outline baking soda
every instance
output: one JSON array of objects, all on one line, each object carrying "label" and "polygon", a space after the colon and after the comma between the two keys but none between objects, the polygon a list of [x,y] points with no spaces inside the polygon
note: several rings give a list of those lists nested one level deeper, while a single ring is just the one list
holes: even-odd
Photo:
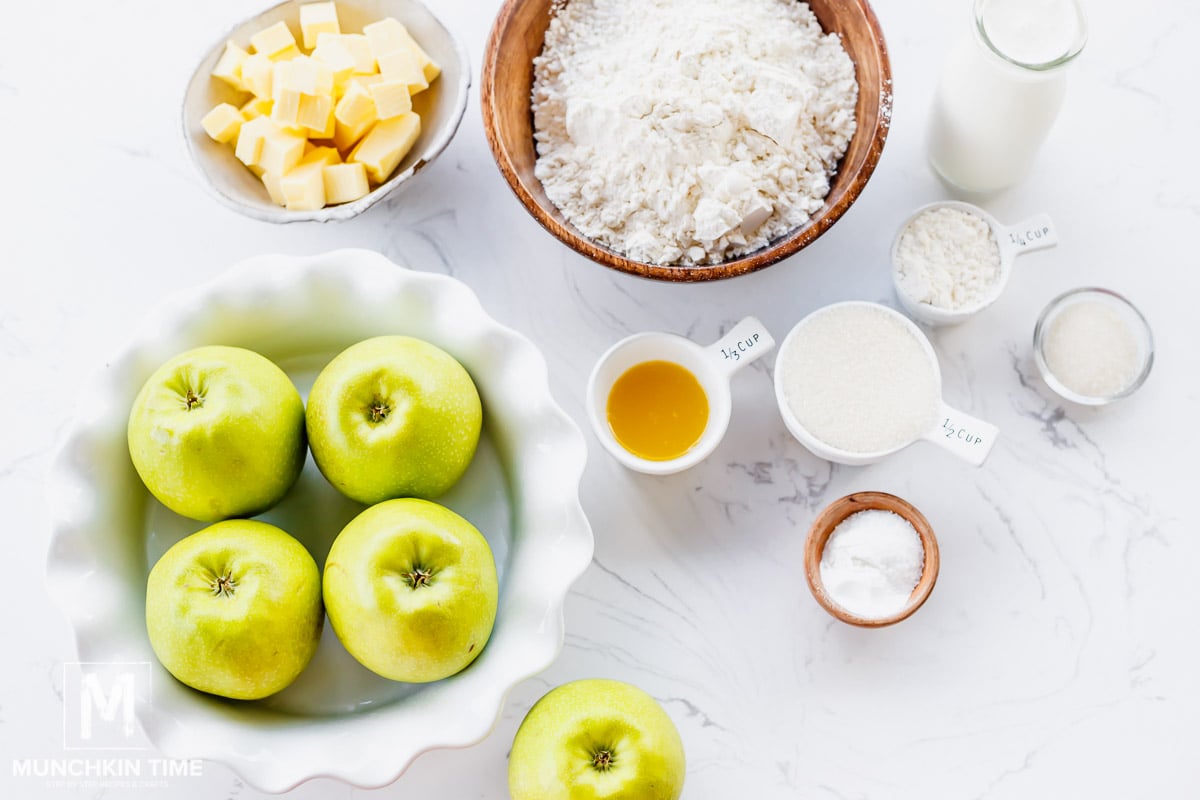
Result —
[{"label": "baking soda", "polygon": [[878,619],[894,615],[904,609],[922,575],[924,567],[924,550],[919,534],[906,519],[890,511],[872,508],[850,515],[836,527],[825,544],[820,563],[820,577],[826,591],[836,604],[855,615],[869,619]]},{"label": "baking soda", "polygon": [[1102,302],[1086,301],[1072,304],[1055,316],[1043,341],[1043,354],[1049,371],[1068,389],[1082,396],[1099,398],[1112,396],[1125,390],[1136,380],[1141,363],[1137,337],[1126,319],[1117,310]]},{"label": "baking soda", "polygon": [[938,407],[940,381],[935,364],[923,343],[898,313],[870,303],[850,303],[831,306],[813,313],[789,336],[779,356],[783,392],[788,406],[802,427],[825,445],[853,453],[882,453],[908,445],[934,426]]}]

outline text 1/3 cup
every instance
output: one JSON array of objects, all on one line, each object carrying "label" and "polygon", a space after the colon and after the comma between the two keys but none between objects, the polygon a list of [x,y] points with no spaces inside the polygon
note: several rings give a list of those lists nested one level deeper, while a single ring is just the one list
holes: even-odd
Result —
[{"label": "text 1/3 cup", "polygon": [[[657,332],[636,334],[618,342],[599,358],[590,376],[586,398],[587,412],[595,434],[605,449],[621,464],[634,471],[655,475],[675,474],[698,464],[714,451],[726,432],[731,414],[730,382],[734,374],[774,349],[775,341],[760,321],[753,317],[746,317],[715,343],[705,347],[679,335]],[[708,419],[700,438],[691,448],[677,458],[659,461],[642,458],[626,449],[617,439],[608,418],[608,399],[618,379],[634,366],[653,361],[673,362],[690,372],[697,380],[707,396]]]}]

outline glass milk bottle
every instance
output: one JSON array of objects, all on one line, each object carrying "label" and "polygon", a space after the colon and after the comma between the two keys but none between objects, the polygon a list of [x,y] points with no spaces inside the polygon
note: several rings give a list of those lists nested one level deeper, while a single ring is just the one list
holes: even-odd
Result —
[{"label": "glass milk bottle", "polygon": [[975,0],[973,30],[954,46],[944,67],[935,98],[929,136],[929,160],[936,171],[949,182],[968,192],[990,192],[1011,186],[1027,176],[1040,145],[1055,120],[1064,99],[1067,65],[1080,53],[1086,40],[1086,21],[1078,0]]}]

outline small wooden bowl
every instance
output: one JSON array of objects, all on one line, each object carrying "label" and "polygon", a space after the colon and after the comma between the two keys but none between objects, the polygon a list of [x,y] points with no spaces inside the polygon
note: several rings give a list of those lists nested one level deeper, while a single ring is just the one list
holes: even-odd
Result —
[{"label": "small wooden bowl", "polygon": [[[829,504],[812,524],[807,537],[804,556],[805,573],[810,590],[817,601],[828,613],[843,622],[860,627],[877,628],[891,625],[910,617],[928,598],[936,582],[940,564],[939,548],[933,531],[925,517],[910,503],[894,495],[881,492],[862,492],[845,496]],[[911,524],[920,536],[924,551],[924,567],[921,577],[910,596],[908,604],[896,614],[881,618],[865,618],[852,613],[839,606],[826,591],[820,576],[820,564],[825,545],[835,528],[848,517],[857,512],[872,509],[891,511],[902,517]]]},{"label": "small wooden bowl", "polygon": [[887,48],[878,22],[867,0],[807,0],[824,30],[839,32],[844,47],[855,64],[859,89],[856,109],[857,129],[834,176],[824,205],[808,223],[753,253],[716,265],[686,267],[655,265],[629,259],[584,237],[565,218],[546,195],[534,172],[536,156],[531,107],[533,59],[541,53],[545,34],[559,0],[506,0],[496,19],[484,57],[481,98],[485,133],[499,169],[526,209],[547,231],[581,254],[612,269],[656,280],[687,282],[729,278],[762,269],[798,252],[828,230],[857,199],[877,165],[889,130],[892,106],[892,80]]}]

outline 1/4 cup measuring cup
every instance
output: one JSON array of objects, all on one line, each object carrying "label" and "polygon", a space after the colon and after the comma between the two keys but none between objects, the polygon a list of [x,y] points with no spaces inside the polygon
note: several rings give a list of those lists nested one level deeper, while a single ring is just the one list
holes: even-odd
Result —
[{"label": "1/4 cup measuring cup", "polygon": [[[646,474],[663,475],[673,474],[694,466],[711,454],[723,438],[729,423],[732,409],[730,383],[734,374],[771,351],[776,343],[764,326],[755,317],[746,317],[715,343],[704,347],[684,337],[668,333],[652,332],[633,335],[615,344],[599,359],[590,376],[586,398],[587,412],[596,436],[609,454],[629,469]],[[708,419],[701,437],[689,450],[677,458],[661,461],[650,460],[635,455],[618,442],[607,416],[607,401],[615,383],[627,370],[639,364],[658,360],[676,363],[695,375],[708,399]]]},{"label": "1/4 cup measuring cup", "polygon": [[[914,323],[902,314],[879,304],[863,301],[847,301],[826,306],[813,312],[799,322],[784,339],[777,356],[774,381],[777,403],[786,426],[791,434],[813,454],[832,462],[854,466],[876,463],[922,439],[932,442],[974,466],[981,466],[994,445],[999,433],[998,428],[984,421],[952,408],[941,399],[941,374],[936,355],[928,339]],[[789,402],[785,389],[789,367],[787,355],[792,347],[797,347],[804,325],[819,315],[834,309],[852,306],[872,308],[894,317],[919,342],[929,362],[936,385],[937,406],[930,409],[931,424],[925,431],[909,441],[887,450],[872,452],[855,452],[834,447],[819,439],[800,423]]]},{"label": "1/4 cup measuring cup", "polygon": [[[1000,297],[1009,282],[1014,262],[1017,256],[1057,246],[1059,240],[1056,228],[1047,213],[1038,214],[1014,225],[1004,225],[985,210],[972,204],[958,201],[942,201],[925,205],[917,209],[901,226],[893,242],[891,253],[892,275],[896,293],[902,307],[917,320],[934,327],[960,324],[991,305]],[[1000,264],[999,275],[984,298],[974,305],[960,309],[946,309],[920,302],[907,294],[900,281],[898,253],[902,237],[911,223],[924,213],[942,208],[952,208],[978,217],[988,224],[999,250]]]}]

